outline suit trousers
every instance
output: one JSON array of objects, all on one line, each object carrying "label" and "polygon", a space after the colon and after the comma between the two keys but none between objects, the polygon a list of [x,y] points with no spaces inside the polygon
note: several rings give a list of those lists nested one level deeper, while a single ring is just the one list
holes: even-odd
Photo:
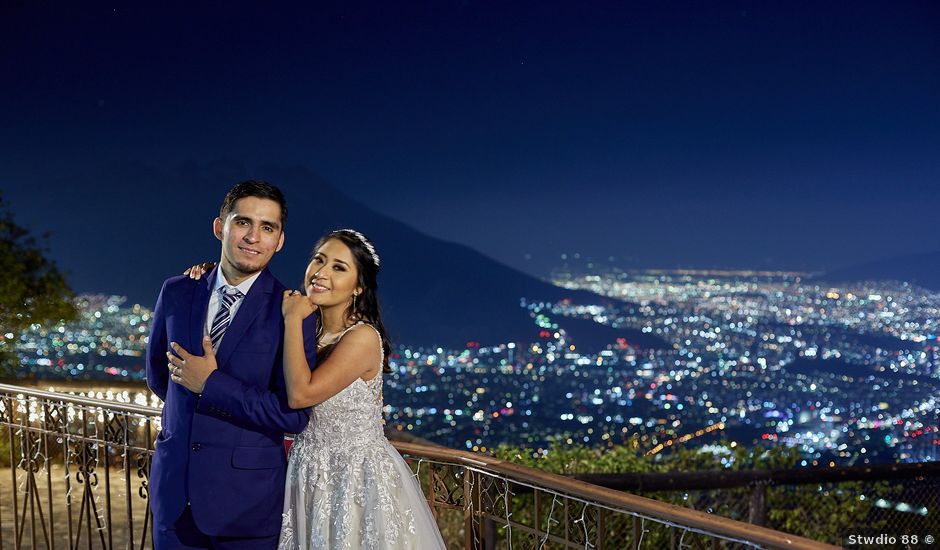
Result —
[{"label": "suit trousers", "polygon": [[171,528],[161,530],[155,526],[153,533],[155,550],[275,550],[278,543],[278,535],[251,538],[241,537],[224,537],[207,535],[200,530],[193,519],[191,508],[187,505],[183,512]]}]

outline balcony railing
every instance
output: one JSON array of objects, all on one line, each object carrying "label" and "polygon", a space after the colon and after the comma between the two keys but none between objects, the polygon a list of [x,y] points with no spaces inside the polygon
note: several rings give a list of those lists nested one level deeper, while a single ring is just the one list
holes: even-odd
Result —
[{"label": "balcony railing", "polygon": [[[159,429],[160,409],[0,384],[0,462],[6,467],[0,470],[0,548],[151,549],[148,476],[153,441]],[[479,550],[494,548],[582,549],[659,548],[835,548],[814,541],[509,463],[495,458],[430,445],[396,442],[395,446],[412,465],[449,547]]]}]

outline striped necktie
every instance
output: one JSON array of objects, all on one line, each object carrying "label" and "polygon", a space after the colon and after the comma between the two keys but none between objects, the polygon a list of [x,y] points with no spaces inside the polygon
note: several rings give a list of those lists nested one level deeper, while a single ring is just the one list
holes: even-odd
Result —
[{"label": "striped necktie", "polygon": [[213,350],[217,351],[220,343],[225,332],[231,321],[231,307],[244,295],[236,288],[228,285],[224,285],[218,289],[221,295],[220,305],[219,309],[214,318],[209,335],[212,343]]}]

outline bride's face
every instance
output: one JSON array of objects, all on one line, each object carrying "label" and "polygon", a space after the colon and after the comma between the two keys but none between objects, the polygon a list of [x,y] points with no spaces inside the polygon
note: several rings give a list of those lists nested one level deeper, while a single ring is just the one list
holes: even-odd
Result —
[{"label": "bride's face", "polygon": [[360,292],[358,285],[358,272],[352,252],[347,245],[336,239],[330,239],[319,248],[307,268],[305,278],[305,291],[311,302],[321,307],[348,306],[352,301],[354,293]]}]

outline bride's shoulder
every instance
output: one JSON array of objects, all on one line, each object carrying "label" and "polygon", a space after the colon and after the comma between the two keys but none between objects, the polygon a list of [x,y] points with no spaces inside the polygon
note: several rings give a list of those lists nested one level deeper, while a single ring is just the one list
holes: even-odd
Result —
[{"label": "bride's shoulder", "polygon": [[372,325],[363,321],[360,321],[346,330],[341,340],[352,337],[357,343],[366,344],[374,343],[377,336],[379,340],[381,344],[381,336],[377,329]]}]

